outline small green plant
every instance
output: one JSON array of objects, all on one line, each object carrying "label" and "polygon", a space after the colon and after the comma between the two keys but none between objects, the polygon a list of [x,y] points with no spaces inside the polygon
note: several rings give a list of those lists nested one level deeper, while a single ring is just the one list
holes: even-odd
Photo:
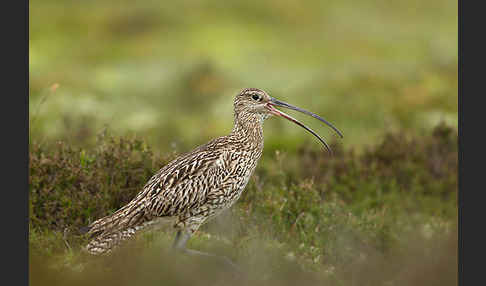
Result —
[{"label": "small green plant", "polygon": [[56,148],[47,148],[35,142],[30,145],[29,160],[29,187],[30,223],[32,228],[62,231],[65,227],[76,228],[87,225],[92,220],[111,213],[128,201],[143,187],[146,182],[169,158],[155,157],[150,149],[145,143],[138,139],[116,138],[105,134],[98,137],[98,147],[91,151],[72,147],[62,142],[57,143]]},{"label": "small green plant", "polygon": [[[291,278],[317,275],[333,284],[356,285],[355,277],[363,277],[359,285],[383,285],[380,277],[392,284],[400,268],[423,260],[438,264],[425,256],[432,252],[436,255],[444,250],[434,245],[446,245],[446,250],[455,255],[454,248],[443,239],[454,237],[457,215],[457,131],[441,123],[430,134],[408,137],[401,133],[387,134],[380,143],[358,153],[333,144],[334,156],[330,158],[307,147],[300,148],[298,153],[267,153],[237,204],[224,216],[204,226],[191,243],[196,248],[220,246],[236,261],[247,264],[254,274],[275,281],[280,281],[288,269],[296,271]],[[83,270],[85,259],[79,250],[86,242],[86,238],[78,235],[76,230],[98,218],[113,212],[131,200],[152,175],[176,155],[156,156],[144,141],[134,138],[114,137],[105,132],[98,135],[96,148],[90,149],[75,148],[63,142],[48,147],[35,142],[30,145],[29,178],[29,239],[33,257],[30,263],[36,263],[38,257],[48,257],[57,268],[77,272],[94,271],[98,267],[88,264],[91,270]],[[170,248],[173,232],[147,232],[134,241],[149,247],[138,247],[136,252],[150,248]],[[160,261],[151,251],[145,250],[140,260]],[[264,258],[271,263],[273,268],[266,268],[259,264]],[[415,246],[412,253],[417,257],[410,257],[411,240]],[[108,262],[101,268],[112,267],[113,262]],[[69,275],[61,279],[73,279]],[[382,278],[379,269],[384,269]]]}]

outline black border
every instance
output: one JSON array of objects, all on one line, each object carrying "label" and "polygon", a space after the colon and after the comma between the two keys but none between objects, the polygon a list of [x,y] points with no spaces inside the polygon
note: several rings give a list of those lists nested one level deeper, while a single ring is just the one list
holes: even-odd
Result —
[{"label": "black border", "polygon": [[[486,156],[480,153],[486,145],[486,141],[483,137],[485,120],[480,116],[484,108],[480,101],[484,96],[484,86],[485,76],[483,71],[486,63],[484,53],[486,47],[484,40],[484,11],[476,1],[458,1],[458,46],[459,50],[458,59],[458,106],[459,124],[458,128],[459,140],[458,207],[458,285],[484,285],[484,247],[486,239],[484,233],[484,212],[486,200],[480,198],[486,188],[482,179],[485,175],[483,166]],[[463,69],[465,61],[468,69]],[[469,38],[469,44],[464,40]]]},{"label": "black border", "polygon": [[3,125],[2,132],[2,184],[0,201],[1,205],[0,209],[2,248],[2,284],[28,285],[29,272],[28,255],[28,150],[28,105],[29,83],[28,77],[29,59],[28,48],[29,38],[28,29],[29,1],[11,1],[3,3],[1,11],[2,42],[0,46],[2,50],[2,98],[0,121]]}]

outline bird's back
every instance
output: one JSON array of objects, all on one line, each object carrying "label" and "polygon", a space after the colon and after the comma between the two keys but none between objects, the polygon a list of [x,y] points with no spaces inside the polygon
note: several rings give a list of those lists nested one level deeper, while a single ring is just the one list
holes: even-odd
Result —
[{"label": "bird's back", "polygon": [[[89,233],[98,235],[87,248],[104,252],[104,248],[110,248],[114,245],[132,235],[139,229],[159,217],[177,217],[176,227],[196,230],[203,223],[231,205],[239,198],[253,171],[260,156],[263,146],[252,144],[243,139],[230,135],[217,138],[196,148],[192,151],[176,158],[155,173],[140,192],[126,205],[111,215],[91,223]],[[99,245],[106,245],[103,249]]]}]

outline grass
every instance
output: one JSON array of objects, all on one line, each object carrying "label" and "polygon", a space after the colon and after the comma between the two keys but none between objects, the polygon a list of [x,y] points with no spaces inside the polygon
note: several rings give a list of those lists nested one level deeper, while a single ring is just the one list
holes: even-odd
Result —
[{"label": "grass", "polygon": [[[47,141],[61,139],[83,146],[95,144],[95,135],[107,125],[116,134],[141,136],[159,150],[167,151],[172,144],[185,150],[228,132],[232,126],[232,103],[234,95],[244,87],[257,87],[268,91],[271,95],[315,112],[332,122],[344,132],[347,146],[359,149],[380,139],[384,132],[401,130],[427,132],[441,121],[457,127],[457,2],[441,0],[424,1],[359,1],[306,1],[305,5],[295,1],[278,2],[234,1],[230,5],[213,1],[198,3],[187,1],[162,5],[156,1],[133,2],[127,1],[80,2],[30,1],[29,67],[30,87],[29,107],[33,111],[42,99],[43,92],[56,82],[60,86],[42,106],[33,135]],[[286,150],[294,150],[305,141],[302,130],[278,120],[271,120],[266,125],[266,143],[269,148],[286,146]],[[334,136],[312,120],[305,121],[328,137]]]},{"label": "grass", "polygon": [[[330,158],[303,145],[296,154],[280,151],[265,155],[241,198],[235,206],[213,222],[206,225],[189,243],[190,247],[228,255],[248,271],[248,279],[254,279],[253,283],[289,283],[304,276],[312,284],[324,281],[347,285],[413,285],[411,281],[428,281],[429,276],[421,277],[423,268],[413,269],[417,263],[430,271],[430,275],[440,275],[439,269],[451,271],[442,282],[454,283],[457,231],[457,131],[441,123],[428,136],[405,138],[402,133],[389,133],[381,143],[359,154],[334,144],[335,155]],[[54,147],[32,143],[30,149],[30,244],[32,281],[39,283],[44,279],[58,279],[63,284],[73,279],[81,283],[111,283],[107,279],[116,273],[128,271],[122,283],[144,283],[151,285],[168,275],[166,283],[174,286],[189,283],[190,278],[178,275],[185,266],[170,263],[175,257],[168,252],[174,233],[167,225],[160,231],[150,231],[143,233],[111,257],[94,260],[80,250],[88,239],[78,234],[78,229],[97,218],[111,213],[129,201],[140,189],[155,171],[177,154],[162,157],[154,154],[148,144],[140,139],[117,137],[104,133],[98,136],[97,149],[89,150],[60,143]],[[226,275],[220,266],[200,262],[209,267],[205,270],[195,270],[203,281],[214,275]],[[106,276],[96,276],[96,268],[106,269]],[[149,266],[153,281],[142,275]],[[190,260],[180,263],[198,268],[198,264]],[[411,267],[411,273],[401,273],[403,267]],[[117,262],[121,258],[132,261],[125,264]],[[151,264],[156,262],[161,272],[157,272]],[[47,261],[42,265],[38,264],[38,259]]]}]

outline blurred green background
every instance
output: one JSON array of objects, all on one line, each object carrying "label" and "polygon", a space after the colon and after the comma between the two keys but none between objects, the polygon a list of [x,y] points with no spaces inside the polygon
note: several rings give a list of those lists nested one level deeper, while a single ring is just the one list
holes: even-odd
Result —
[{"label": "blurred green background", "polygon": [[[387,131],[402,130],[420,134],[429,130],[441,120],[457,128],[457,64],[458,60],[457,1],[444,0],[286,1],[161,1],[91,0],[77,1],[31,0],[29,4],[30,21],[29,50],[29,106],[31,138],[46,141],[62,139],[74,144],[87,145],[94,144],[96,135],[106,128],[116,134],[142,137],[157,150],[188,151],[214,137],[227,134],[232,128],[232,101],[237,92],[246,87],[261,88],[280,99],[318,113],[342,130],[345,136],[340,144],[358,149],[375,142]],[[284,148],[289,152],[308,140],[315,149],[321,148],[317,140],[296,126],[283,120],[270,119],[265,126],[266,149]],[[332,131],[315,120],[296,115],[330,141],[336,138]],[[53,84],[59,85],[53,93]]]},{"label": "blurred green background", "polygon": [[[251,277],[264,278],[259,285],[324,285],[301,282],[310,272],[324,277],[327,285],[456,285],[457,279],[457,197],[458,20],[457,1],[445,0],[281,1],[224,1],[30,0],[29,5],[29,244],[31,285],[191,285],[190,279],[214,273],[197,271],[174,271],[161,250],[169,249],[174,235],[172,231],[143,235],[137,241],[146,246],[139,258],[109,260],[99,266],[80,252],[87,239],[77,235],[76,229],[121,207],[137,193],[150,176],[170,159],[233,129],[233,98],[244,87],[262,88],[272,96],[322,115],[345,134],[339,141],[333,131],[313,118],[289,112],[334,144],[335,156],[329,158],[315,138],[288,121],[272,118],[265,123],[265,154],[237,205],[196,234],[189,244],[205,251],[221,246],[238,263],[249,261]],[[297,266],[282,267],[287,260],[302,266],[304,276],[283,274]],[[66,282],[79,278],[78,284]]]}]

